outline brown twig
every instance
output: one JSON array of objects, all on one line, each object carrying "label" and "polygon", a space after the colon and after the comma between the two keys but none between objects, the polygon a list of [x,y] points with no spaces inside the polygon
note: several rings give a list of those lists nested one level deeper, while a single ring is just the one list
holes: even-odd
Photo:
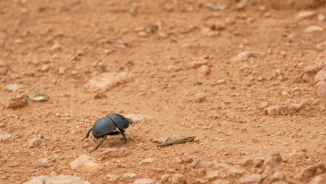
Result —
[{"label": "brown twig", "polygon": [[171,141],[159,144],[158,147],[169,146],[175,144],[179,144],[181,143],[194,141],[195,136],[190,136],[192,137],[186,137],[179,139],[178,139]]}]

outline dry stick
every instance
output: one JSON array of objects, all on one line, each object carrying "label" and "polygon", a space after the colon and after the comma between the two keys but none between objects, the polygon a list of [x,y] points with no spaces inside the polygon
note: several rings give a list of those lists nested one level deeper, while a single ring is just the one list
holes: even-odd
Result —
[{"label": "dry stick", "polygon": [[186,142],[189,142],[194,141],[195,136],[191,136],[193,137],[186,137],[179,139],[178,139],[171,141],[159,144],[158,147],[169,146],[169,145],[178,144]]}]

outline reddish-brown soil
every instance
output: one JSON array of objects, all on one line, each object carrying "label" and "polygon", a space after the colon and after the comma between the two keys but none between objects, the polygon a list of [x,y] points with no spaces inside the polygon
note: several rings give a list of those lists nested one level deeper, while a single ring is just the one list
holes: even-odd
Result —
[{"label": "reddish-brown soil", "polygon": [[[314,47],[325,39],[325,31],[307,33],[303,30],[313,24],[325,28],[325,22],[317,19],[317,15],[325,13],[325,6],[319,6],[312,10],[317,14],[313,17],[297,21],[295,17],[302,9],[276,8],[268,4],[249,4],[242,10],[235,10],[235,4],[227,1],[210,2],[228,6],[226,10],[214,11],[206,7],[207,1],[96,1],[30,0],[26,1],[0,1],[0,73],[0,134],[8,133],[11,137],[0,142],[0,183],[23,183],[37,176],[49,174],[54,171],[59,174],[76,175],[92,183],[132,183],[136,178],[112,182],[108,181],[107,174],[135,173],[137,178],[150,178],[157,181],[173,168],[184,175],[188,181],[195,181],[199,176],[176,160],[184,154],[210,161],[227,160],[238,161],[246,156],[258,153],[267,154],[278,151],[284,159],[279,169],[291,178],[303,168],[309,165],[326,162],[326,138],[325,99],[316,95],[314,82],[302,82],[303,68],[313,63],[319,52]],[[133,154],[117,159],[97,160],[103,169],[97,172],[87,172],[71,169],[68,164],[84,153],[98,159],[101,151],[89,152],[101,141],[91,138],[81,141],[97,119],[104,117],[107,113],[132,114],[152,117],[151,119],[139,121],[125,130],[130,142],[125,144],[121,135],[109,137],[100,148],[129,148]],[[94,99],[97,92],[84,86],[89,80],[105,72],[126,72],[133,76],[132,80],[110,87],[104,91],[106,98]],[[24,108],[8,108],[10,98],[19,94],[33,96],[39,93],[45,93],[51,98],[47,102],[30,101]],[[265,107],[276,105],[286,105],[304,103],[298,111],[275,116],[265,114]],[[160,148],[152,140],[166,136],[171,140],[194,135],[197,141]],[[202,36],[202,30],[211,22],[225,24],[225,28],[218,28],[219,35],[210,37]],[[243,62],[233,59],[243,51],[256,51],[261,53]],[[35,148],[28,148],[29,141],[42,134],[46,142]],[[146,166],[139,165],[140,160],[153,157],[156,161]],[[49,157],[56,158],[48,166],[42,165],[38,160]],[[206,67],[195,68],[191,62],[206,62]],[[158,30],[142,29],[147,25],[158,25]],[[19,85],[17,90],[6,89],[10,84]],[[204,95],[203,101],[195,98]],[[105,41],[114,39],[115,43]]]}]

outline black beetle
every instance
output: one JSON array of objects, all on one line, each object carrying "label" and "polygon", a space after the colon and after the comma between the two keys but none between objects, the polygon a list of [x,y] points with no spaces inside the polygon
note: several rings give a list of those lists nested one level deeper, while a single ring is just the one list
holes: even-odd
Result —
[{"label": "black beetle", "polygon": [[[120,134],[124,137],[125,141],[125,143],[130,141],[126,138],[124,129],[128,128],[129,124],[133,125],[133,121],[127,118],[126,118],[119,114],[108,114],[107,116],[96,121],[92,128],[89,130],[86,136],[82,141],[87,138],[88,138],[91,130],[94,137],[94,138],[99,139],[97,138],[102,138],[102,140],[92,152],[98,149],[98,148],[103,142],[107,137],[107,135],[116,135]],[[117,130],[117,127],[119,131],[115,131]]]}]

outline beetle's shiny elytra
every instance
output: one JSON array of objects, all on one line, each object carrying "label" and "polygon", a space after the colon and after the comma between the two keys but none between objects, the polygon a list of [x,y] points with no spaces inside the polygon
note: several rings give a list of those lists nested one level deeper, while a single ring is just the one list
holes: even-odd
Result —
[{"label": "beetle's shiny elytra", "polygon": [[125,141],[125,142],[129,142],[124,133],[124,129],[128,128],[129,126],[133,124],[133,121],[127,118],[126,118],[119,114],[108,114],[107,116],[100,119],[96,121],[92,128],[89,130],[86,136],[83,140],[89,137],[89,134],[92,130],[93,137],[97,139],[102,137],[102,140],[92,152],[98,149],[98,148],[103,142],[107,137],[107,135],[116,135],[120,134],[124,137]]}]

